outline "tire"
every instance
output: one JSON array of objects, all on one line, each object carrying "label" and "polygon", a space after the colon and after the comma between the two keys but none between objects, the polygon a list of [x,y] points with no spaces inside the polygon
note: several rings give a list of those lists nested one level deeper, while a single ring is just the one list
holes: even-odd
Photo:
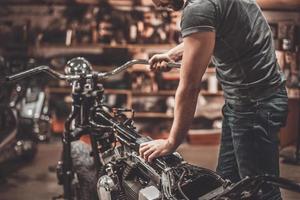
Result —
[{"label": "tire", "polygon": [[29,140],[24,140],[23,143],[24,152],[21,156],[21,159],[27,162],[28,162],[32,161],[35,157],[37,153],[38,149],[37,147],[37,143],[35,141]]},{"label": "tire", "polygon": [[71,143],[71,153],[73,165],[75,176],[74,181],[72,185],[74,194],[76,200],[98,200],[97,192],[96,188],[97,182],[97,172],[94,163],[93,158],[90,154],[91,150],[91,146],[81,141],[76,141]]}]

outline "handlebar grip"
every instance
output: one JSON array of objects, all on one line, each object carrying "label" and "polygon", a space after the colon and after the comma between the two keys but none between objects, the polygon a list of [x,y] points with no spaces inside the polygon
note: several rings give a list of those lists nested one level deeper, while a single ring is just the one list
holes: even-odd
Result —
[{"label": "handlebar grip", "polygon": [[29,77],[40,72],[45,70],[49,68],[48,66],[41,66],[28,70],[24,71],[10,76],[6,76],[6,81],[10,82],[11,81],[16,81],[24,78]]},{"label": "handlebar grip", "polygon": [[[134,64],[141,64],[150,65],[149,61],[147,60],[141,59],[137,59],[139,60],[134,60],[130,61],[125,64],[126,65],[130,66]],[[169,62],[168,64],[167,62],[167,67],[172,68],[179,68],[181,67],[181,63],[175,62]]]},{"label": "handlebar grip", "polygon": [[180,68],[181,66],[181,64],[179,63],[169,63],[166,65],[170,68]]}]

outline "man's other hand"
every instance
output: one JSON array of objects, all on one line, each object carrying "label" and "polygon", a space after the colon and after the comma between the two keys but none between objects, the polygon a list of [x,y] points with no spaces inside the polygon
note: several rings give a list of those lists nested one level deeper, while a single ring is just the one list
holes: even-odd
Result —
[{"label": "man's other hand", "polygon": [[158,139],[160,140],[155,140],[148,142],[142,143],[140,146],[139,152],[141,157],[145,159],[148,162],[152,162],[153,159],[158,157],[170,154],[174,152],[176,148],[174,144],[173,144],[167,139]]}]

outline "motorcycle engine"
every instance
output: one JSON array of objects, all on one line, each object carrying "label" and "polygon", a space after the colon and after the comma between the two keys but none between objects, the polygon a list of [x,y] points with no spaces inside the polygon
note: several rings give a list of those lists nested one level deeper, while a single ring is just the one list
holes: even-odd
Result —
[{"label": "motorcycle engine", "polygon": [[203,168],[191,165],[183,161],[180,156],[175,153],[174,155],[165,157],[161,160],[157,160],[150,164],[146,162],[135,152],[124,146],[120,146],[113,149],[109,150],[104,153],[102,158],[106,164],[103,170],[103,175],[98,179],[97,188],[99,199],[109,199],[145,200],[168,199],[176,200],[183,199],[194,199],[207,200],[211,199],[224,190],[225,181],[218,175],[214,172]]}]

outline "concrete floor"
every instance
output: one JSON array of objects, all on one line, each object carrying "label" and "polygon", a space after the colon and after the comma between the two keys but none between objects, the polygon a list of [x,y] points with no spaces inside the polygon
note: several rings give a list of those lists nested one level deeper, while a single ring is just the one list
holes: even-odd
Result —
[{"label": "concrete floor", "polygon": [[[61,187],[57,185],[55,173],[48,172],[48,167],[51,165],[55,165],[59,157],[61,149],[61,144],[58,142],[53,142],[49,144],[39,144],[39,151],[34,161],[26,164],[18,164],[10,169],[6,169],[3,173],[8,173],[6,180],[0,183],[0,200],[48,200],[55,196],[61,194]],[[212,169],[215,169],[217,157],[218,146],[193,146],[185,144],[179,148],[179,151],[187,161],[197,165]],[[300,167],[291,165],[281,164],[281,176],[300,182]],[[300,200],[300,194],[287,191],[283,191],[283,196],[285,200]]]}]

